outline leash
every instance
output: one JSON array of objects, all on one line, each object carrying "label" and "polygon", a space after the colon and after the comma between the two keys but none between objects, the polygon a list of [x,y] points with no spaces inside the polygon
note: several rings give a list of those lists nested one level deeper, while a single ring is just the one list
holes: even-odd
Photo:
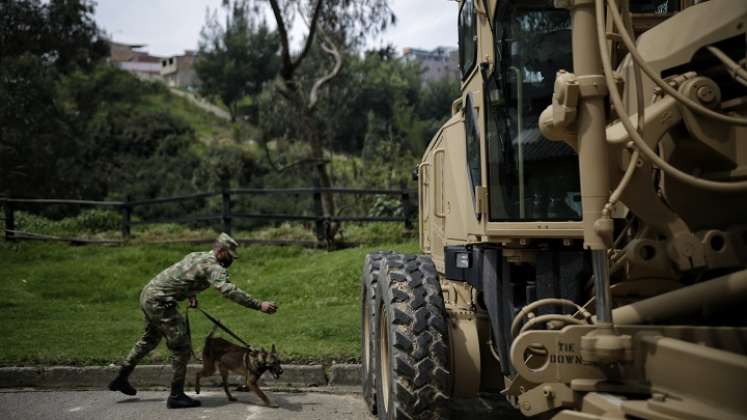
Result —
[{"label": "leash", "polygon": [[[251,349],[251,346],[237,335],[225,326],[217,319],[208,313],[198,306],[196,309],[198,310],[215,325],[245,346],[247,349]],[[189,326],[189,321],[188,316],[189,310],[189,306],[187,306],[186,321],[188,332],[190,331]],[[191,331],[190,336],[191,338]]]},{"label": "leash", "polygon": [[192,341],[191,331],[189,317],[189,306],[187,306],[185,313],[185,321],[187,332],[189,339],[191,356],[196,360],[199,362],[203,362],[202,361],[195,353],[193,348]]}]

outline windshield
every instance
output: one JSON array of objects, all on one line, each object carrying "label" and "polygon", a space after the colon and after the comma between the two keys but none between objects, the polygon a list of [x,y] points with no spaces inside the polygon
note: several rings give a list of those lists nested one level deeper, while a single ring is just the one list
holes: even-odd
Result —
[{"label": "windshield", "polygon": [[541,112],[551,104],[555,74],[560,69],[572,70],[570,18],[567,10],[553,9],[550,0],[530,2],[531,7],[514,5],[506,1],[500,3],[494,26],[497,61],[496,70],[487,83],[487,128],[490,220],[580,220],[581,212],[578,161],[575,151],[565,143],[546,140],[538,130],[538,119]]}]

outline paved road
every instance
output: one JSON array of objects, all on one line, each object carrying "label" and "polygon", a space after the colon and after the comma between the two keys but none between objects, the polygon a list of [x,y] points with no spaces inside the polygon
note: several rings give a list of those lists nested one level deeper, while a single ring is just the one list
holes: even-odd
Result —
[{"label": "paved road", "polygon": [[166,391],[141,391],[133,398],[107,391],[17,391],[19,392],[0,392],[0,419],[7,420],[98,420],[102,419],[115,420],[175,419],[184,420],[234,419],[249,420],[372,420],[366,409],[363,401],[359,395],[314,393],[301,392],[295,393],[271,392],[271,397],[281,406],[276,409],[266,407],[252,394],[235,392],[238,402],[229,402],[223,392],[212,391],[204,392],[198,397],[203,403],[201,408],[180,410],[168,410],[165,405]]}]

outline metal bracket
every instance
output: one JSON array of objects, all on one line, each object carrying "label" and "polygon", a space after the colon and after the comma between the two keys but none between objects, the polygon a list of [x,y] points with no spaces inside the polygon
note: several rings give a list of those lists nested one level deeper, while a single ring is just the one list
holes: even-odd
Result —
[{"label": "metal bracket", "polygon": [[572,9],[576,7],[594,5],[594,0],[554,0],[554,7],[560,9]]},{"label": "metal bracket", "polygon": [[575,125],[578,113],[578,106],[579,100],[608,95],[608,89],[603,75],[591,75],[577,76],[573,73],[565,70],[559,70],[556,75],[552,100],[552,105],[543,111],[540,117],[539,126],[542,133],[546,138],[553,140],[576,140],[576,130]]},{"label": "metal bracket", "polygon": [[519,396],[519,407],[523,415],[528,417],[533,416],[561,407],[572,407],[575,402],[575,394],[568,386],[562,383],[547,383],[542,385],[538,386]]}]

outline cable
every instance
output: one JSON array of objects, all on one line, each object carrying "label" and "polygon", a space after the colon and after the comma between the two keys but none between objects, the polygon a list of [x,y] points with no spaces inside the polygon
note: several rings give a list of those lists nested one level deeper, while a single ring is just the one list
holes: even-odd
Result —
[{"label": "cable", "polygon": [[[598,46],[604,70],[605,79],[609,89],[610,97],[621,121],[639,151],[649,160],[669,175],[689,185],[699,188],[727,193],[735,193],[747,190],[747,181],[729,182],[714,181],[700,178],[686,173],[669,164],[651,149],[635,129],[625,109],[613,77],[613,72],[606,43],[605,33],[604,0],[595,0],[595,9],[597,25]],[[608,0],[613,16],[618,15],[614,9],[616,5],[614,0]],[[651,77],[650,70],[644,63],[639,63],[644,71]],[[683,96],[667,85],[667,88],[681,97]],[[627,34],[621,34],[625,41]],[[626,47],[630,48],[627,42]]]},{"label": "cable", "polygon": [[[548,305],[555,305],[571,307],[577,310],[577,314],[581,314],[586,319],[591,317],[590,313],[571,300],[558,298],[544,298],[531,303],[522,308],[520,312],[513,318],[511,329],[512,336],[515,337],[519,334],[520,328],[520,321],[527,315],[540,307]],[[561,316],[567,316],[566,314]]]},{"label": "cable", "polygon": [[655,84],[689,108],[701,114],[727,123],[739,125],[747,125],[747,119],[743,118],[733,117],[713,111],[685,96],[661,79],[656,73],[645,61],[640,55],[630,35],[624,27],[622,18],[617,8],[617,4],[615,0],[607,0],[608,5],[614,22],[625,45],[632,57]]},{"label": "cable", "polygon": [[747,84],[747,71],[730,57],[718,48],[713,46],[710,46],[706,48],[727,67],[731,70],[732,76],[735,80],[744,85]]},{"label": "cable", "polygon": [[[629,183],[636,168],[639,156],[639,152],[636,148],[631,156],[631,160],[621,180],[610,196],[602,211],[603,216],[609,217],[613,206],[618,202],[622,194]],[[641,70],[639,64],[633,60],[633,71],[636,90],[637,114],[637,126],[639,135],[643,138],[644,134],[643,129],[645,118],[645,105],[643,97],[643,87]],[[632,19],[629,11],[624,14],[624,22],[628,32],[633,32]]]},{"label": "cable", "polygon": [[574,318],[570,315],[552,314],[546,314],[531,319],[525,324],[520,328],[519,334],[521,334],[537,325],[548,322],[553,321],[563,322],[567,324],[582,325],[588,324],[583,320]]},{"label": "cable", "polygon": [[613,206],[618,202],[622,194],[632,178],[638,163],[639,155],[638,149],[634,149],[631,159],[621,180],[618,185],[610,196],[602,211],[602,214],[609,217]]},{"label": "cable", "polygon": [[[634,59],[633,62],[633,71],[636,90],[637,114],[638,130],[643,138],[643,127],[645,120],[645,105],[643,95],[643,79],[640,66]],[[626,30],[630,33],[634,33],[631,14],[627,6],[624,18]]]}]

